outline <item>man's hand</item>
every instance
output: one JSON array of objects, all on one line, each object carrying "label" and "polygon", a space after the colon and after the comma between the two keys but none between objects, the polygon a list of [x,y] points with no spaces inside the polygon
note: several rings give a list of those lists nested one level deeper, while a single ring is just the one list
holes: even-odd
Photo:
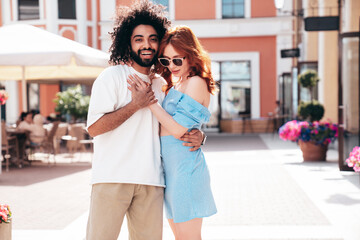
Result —
[{"label": "man's hand", "polygon": [[185,142],[182,145],[192,147],[190,150],[191,151],[195,151],[199,149],[203,140],[204,137],[203,132],[197,129],[194,129],[189,132],[187,132],[179,139]]},{"label": "man's hand", "polygon": [[131,102],[140,109],[148,106],[153,104],[157,102],[157,100],[153,91],[150,84],[144,82],[137,76],[132,76],[130,75],[128,80],[128,84],[129,84],[128,88],[132,93],[132,100]]}]

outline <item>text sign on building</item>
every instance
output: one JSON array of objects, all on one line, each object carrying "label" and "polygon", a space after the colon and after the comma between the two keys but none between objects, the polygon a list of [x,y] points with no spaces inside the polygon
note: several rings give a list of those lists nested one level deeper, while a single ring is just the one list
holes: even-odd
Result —
[{"label": "text sign on building", "polygon": [[304,19],[305,27],[305,31],[329,31],[338,30],[339,28],[339,17],[337,16],[330,16],[326,17],[308,17]]},{"label": "text sign on building", "polygon": [[287,58],[298,57],[300,56],[300,52],[299,48],[294,48],[296,49],[285,49],[281,50],[281,58]]}]

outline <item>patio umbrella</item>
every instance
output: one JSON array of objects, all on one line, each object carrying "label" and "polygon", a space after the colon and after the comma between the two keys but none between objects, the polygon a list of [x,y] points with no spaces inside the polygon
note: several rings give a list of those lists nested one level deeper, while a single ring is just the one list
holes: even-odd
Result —
[{"label": "patio umbrella", "polygon": [[58,80],[75,79],[95,79],[99,74],[108,64],[109,54],[57,35],[31,25],[17,24],[4,26],[0,28],[0,80],[22,80],[23,107],[26,111],[26,80],[49,80],[54,79]]},{"label": "patio umbrella", "polygon": [[[22,80],[22,100],[24,110],[27,111],[26,80],[48,80],[55,79],[59,80],[74,79],[95,79],[99,74],[108,64],[109,55],[106,53],[41,29],[30,25],[17,24],[4,26],[0,28],[0,80]],[[1,124],[0,126],[0,134],[1,132]],[[0,139],[0,147],[1,145],[1,137]]]}]

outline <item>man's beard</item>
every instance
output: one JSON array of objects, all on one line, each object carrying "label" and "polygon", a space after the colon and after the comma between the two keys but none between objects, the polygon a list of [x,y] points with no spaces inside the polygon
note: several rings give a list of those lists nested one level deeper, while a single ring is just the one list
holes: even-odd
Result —
[{"label": "man's beard", "polygon": [[142,67],[150,67],[155,63],[157,58],[157,54],[156,53],[152,59],[144,59],[144,60],[140,58],[141,51],[147,50],[147,51],[149,50],[153,52],[156,50],[148,48],[150,49],[146,49],[138,50],[138,53],[137,53],[132,50],[131,49],[130,55],[132,59],[133,60],[139,65]]}]

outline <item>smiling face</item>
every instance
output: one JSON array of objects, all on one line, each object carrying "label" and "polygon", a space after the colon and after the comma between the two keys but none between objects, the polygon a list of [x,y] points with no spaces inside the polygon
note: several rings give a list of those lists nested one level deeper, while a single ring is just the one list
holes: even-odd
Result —
[{"label": "smiling face", "polygon": [[[187,59],[184,54],[182,54],[175,50],[175,48],[170,44],[169,44],[164,48],[163,58],[166,58],[170,60],[170,65],[167,67],[174,77],[182,77],[182,79],[187,79],[185,78],[189,75],[189,71],[190,67]],[[185,58],[182,60],[182,64],[181,66],[177,66],[172,62],[174,61],[171,60],[175,58]]]},{"label": "smiling face", "polygon": [[149,68],[153,65],[157,58],[157,54],[159,42],[157,33],[153,27],[149,25],[139,25],[135,27],[131,36],[131,57],[134,61],[133,68]]}]

